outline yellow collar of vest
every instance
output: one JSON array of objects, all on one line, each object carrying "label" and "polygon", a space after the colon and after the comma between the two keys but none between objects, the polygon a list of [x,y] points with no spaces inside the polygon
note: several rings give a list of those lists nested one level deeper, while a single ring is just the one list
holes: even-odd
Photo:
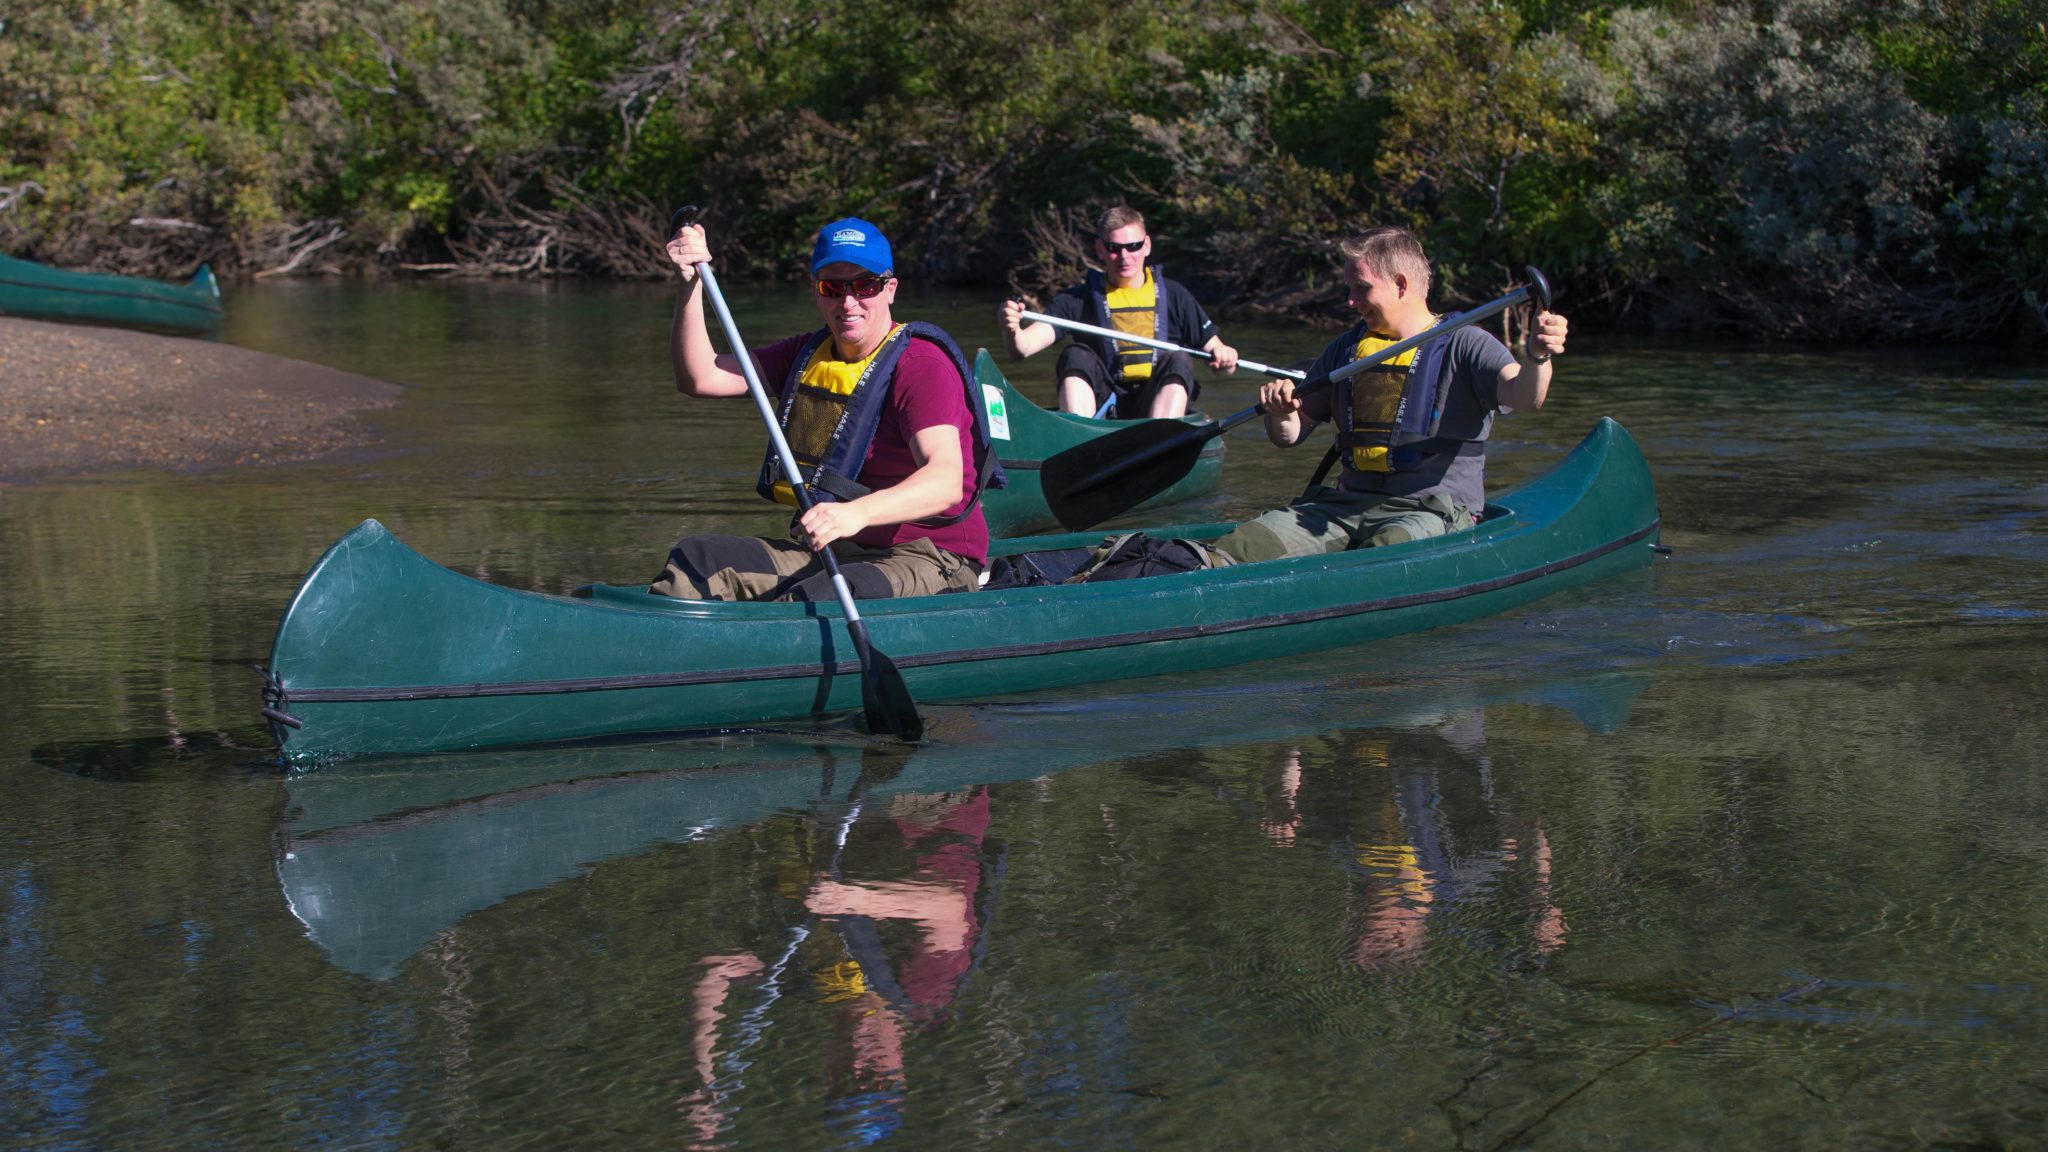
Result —
[{"label": "yellow collar of vest", "polygon": [[1110,309],[1144,308],[1149,309],[1155,306],[1157,297],[1157,285],[1149,266],[1145,269],[1144,279],[1140,284],[1126,288],[1106,287],[1106,299]]},{"label": "yellow collar of vest", "polygon": [[850,361],[838,358],[835,341],[828,335],[813,352],[800,377],[802,383],[841,395],[850,395],[875,359],[901,332],[904,325],[897,323],[877,346],[861,360]]}]

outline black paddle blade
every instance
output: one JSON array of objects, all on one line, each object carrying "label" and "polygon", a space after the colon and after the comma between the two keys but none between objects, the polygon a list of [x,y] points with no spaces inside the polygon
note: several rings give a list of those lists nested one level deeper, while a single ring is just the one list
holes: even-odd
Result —
[{"label": "black paddle blade", "polygon": [[1193,469],[1206,443],[1220,428],[1217,424],[1191,425],[1174,419],[1145,421],[1096,438],[1044,459],[1039,474],[1045,499],[1055,519],[1069,531],[1081,531],[1127,511],[1174,486]]},{"label": "black paddle blade", "polygon": [[849,621],[849,628],[861,666],[864,719],[872,733],[887,733],[906,743],[919,743],[923,737],[924,725],[913,697],[900,671],[887,656],[872,646],[863,621]]}]

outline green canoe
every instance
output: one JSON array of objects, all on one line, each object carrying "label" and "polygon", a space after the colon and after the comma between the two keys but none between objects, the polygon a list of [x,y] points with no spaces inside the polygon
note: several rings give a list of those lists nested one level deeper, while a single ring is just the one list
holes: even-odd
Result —
[{"label": "green canoe", "polygon": [[[992,536],[1004,537],[1057,529],[1058,525],[1046,505],[1040,481],[1039,467],[1045,458],[1111,431],[1129,427],[1129,422],[1096,419],[1047,410],[1025,397],[1010,384],[985,348],[976,355],[975,370],[1001,461],[1009,478],[1008,487],[983,494],[983,509]],[[1222,437],[1207,442],[1200,458],[1184,478],[1137,508],[1152,509],[1186,500],[1213,490],[1220,478],[1224,448]],[[1188,423],[1202,423],[1207,417],[1189,416]]]},{"label": "green canoe", "polygon": [[0,314],[49,320],[74,321],[192,333],[212,333],[221,325],[220,291],[210,268],[203,265],[186,284],[114,275],[68,271],[0,255]]},{"label": "green canoe", "polygon": [[[861,705],[860,671],[836,604],[678,602],[631,589],[597,585],[582,599],[495,587],[447,569],[406,547],[375,521],[365,521],[328,550],[307,576],[280,622],[266,678],[265,711],[286,762],[301,765],[365,754],[415,753],[647,732],[733,728],[857,710]],[[1126,581],[875,601],[861,613],[876,647],[891,657],[920,701],[974,700],[1018,692],[1275,659],[1474,619],[1572,585],[1648,563],[1660,528],[1653,484],[1640,450],[1620,425],[1603,419],[1557,467],[1490,503],[1483,523],[1469,532],[1382,548]],[[1100,532],[1000,542],[997,555],[1093,544]],[[1153,528],[1153,534],[1214,538],[1228,525]]]}]

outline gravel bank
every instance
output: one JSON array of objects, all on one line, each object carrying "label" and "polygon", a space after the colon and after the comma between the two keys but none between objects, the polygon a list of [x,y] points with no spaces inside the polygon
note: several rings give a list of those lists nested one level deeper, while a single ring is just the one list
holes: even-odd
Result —
[{"label": "gravel bank", "polygon": [[0,317],[0,482],[17,482],[69,475],[146,468],[188,470],[305,460],[369,438],[356,413],[394,405],[403,389],[384,381],[228,345],[117,329],[76,326]]}]

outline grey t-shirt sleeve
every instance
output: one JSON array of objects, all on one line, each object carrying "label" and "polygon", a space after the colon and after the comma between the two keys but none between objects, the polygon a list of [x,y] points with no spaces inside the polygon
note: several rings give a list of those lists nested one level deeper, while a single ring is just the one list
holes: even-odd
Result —
[{"label": "grey t-shirt sleeve", "polygon": [[[1358,339],[1355,326],[1328,344],[1315,360],[1309,370],[1307,379],[1312,381],[1326,376],[1350,361]],[[1330,387],[1342,387],[1342,383],[1322,388],[1304,399],[1302,415],[1312,426],[1330,420]]]},{"label": "grey t-shirt sleeve", "polygon": [[1450,352],[1453,357],[1452,381],[1467,381],[1478,412],[1489,413],[1499,408],[1497,388],[1499,373],[1507,365],[1514,362],[1514,357],[1498,338],[1476,325],[1461,329],[1453,334]]}]

